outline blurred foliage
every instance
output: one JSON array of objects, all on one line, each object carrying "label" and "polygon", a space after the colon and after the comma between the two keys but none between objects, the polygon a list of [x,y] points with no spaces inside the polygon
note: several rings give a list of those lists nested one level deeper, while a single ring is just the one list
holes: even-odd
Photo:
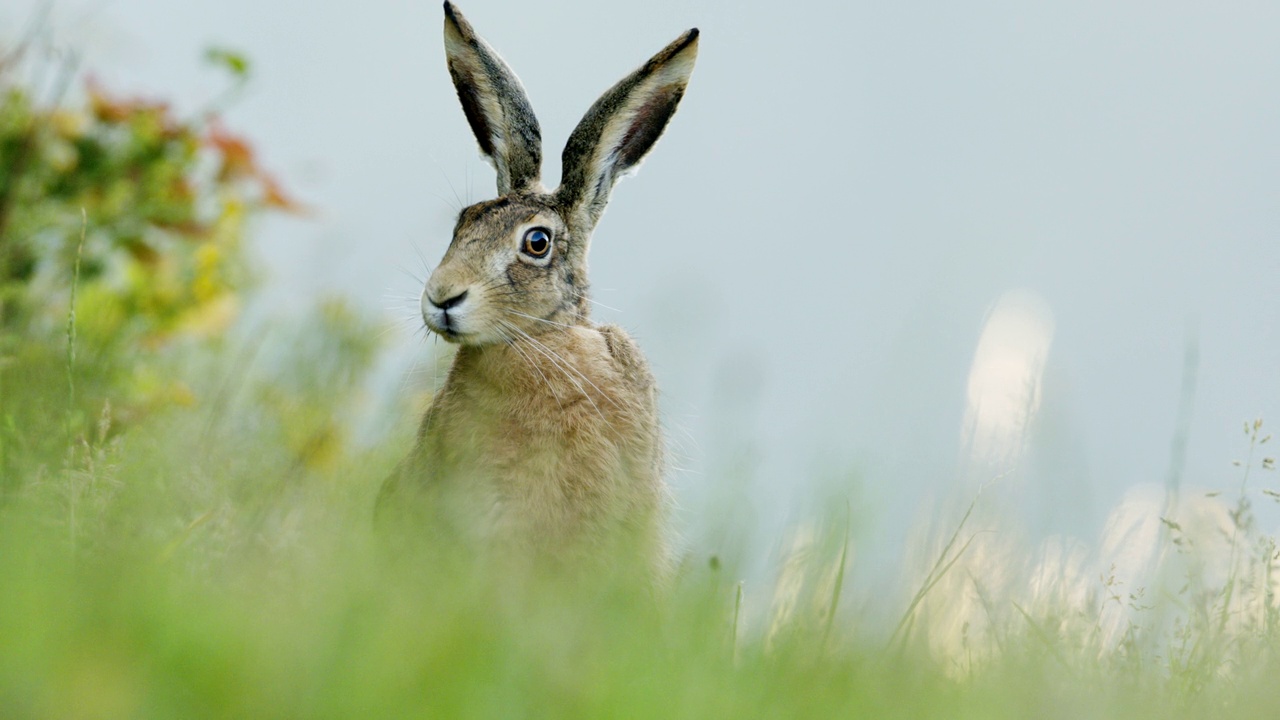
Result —
[{"label": "blurred foliage", "polygon": [[245,79],[249,76],[251,67],[248,59],[242,54],[226,48],[213,47],[206,50],[205,58],[210,62],[225,68],[237,79]]},{"label": "blurred foliage", "polygon": [[[260,165],[250,143],[226,130],[215,116],[182,118],[166,102],[115,96],[93,79],[85,83],[84,101],[72,106],[36,100],[47,88],[25,86],[16,80],[25,58],[17,51],[0,64],[0,424],[0,468],[9,473],[17,449],[29,456],[64,423],[72,433],[88,433],[103,402],[109,400],[123,422],[163,406],[192,403],[191,392],[163,369],[160,353],[181,340],[206,340],[222,336],[235,318],[242,293],[253,278],[242,249],[250,220],[267,210],[297,212],[302,209]],[[245,81],[250,66],[243,57],[225,50],[211,50],[208,59],[229,72],[236,86]],[[18,404],[42,407],[34,426],[16,427],[8,410]],[[52,393],[48,382],[15,382],[15,377],[66,378],[66,393]],[[63,84],[74,75],[70,66],[53,66]]]},{"label": "blurred foliage", "polygon": [[[815,543],[774,582],[750,584],[744,600],[735,563],[687,559],[673,585],[656,593],[621,566],[585,577],[537,572],[449,546],[388,545],[369,522],[373,496],[401,447],[352,449],[308,463],[292,433],[342,415],[365,347],[345,312],[332,305],[294,335],[278,338],[289,354],[269,372],[235,373],[229,387],[214,373],[194,373],[194,391],[214,401],[139,421],[125,437],[110,433],[110,412],[100,415],[95,433],[78,441],[73,461],[0,509],[0,715],[5,718],[180,717],[699,718],[1169,718],[1274,717],[1277,629],[1253,628],[1240,652],[1207,646],[1191,666],[1154,652],[1131,655],[1060,629],[1051,608],[1033,607],[1001,631],[1001,653],[962,669],[917,642],[885,643],[885,619],[854,605],[835,615],[845,557],[845,513],[809,526]],[[891,593],[886,588],[861,588],[859,594]]]}]

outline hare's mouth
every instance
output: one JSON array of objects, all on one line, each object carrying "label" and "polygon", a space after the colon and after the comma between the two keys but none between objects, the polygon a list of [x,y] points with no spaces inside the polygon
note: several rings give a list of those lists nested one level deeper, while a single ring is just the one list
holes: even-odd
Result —
[{"label": "hare's mouth", "polygon": [[461,327],[464,323],[463,312],[450,306],[444,308],[432,303],[432,305],[424,308],[423,319],[428,329],[451,341],[455,341],[468,334]]},{"label": "hare's mouth", "polygon": [[463,332],[458,329],[457,322],[452,318],[445,316],[442,323],[433,318],[426,323],[428,329],[441,337],[447,341],[456,343],[463,342],[465,337],[470,333]]},{"label": "hare's mouth", "polygon": [[434,317],[430,315],[424,317],[426,328],[430,331],[451,342],[457,342],[463,334],[458,330],[456,319],[452,318],[445,314],[441,313],[442,317]]},{"label": "hare's mouth", "polygon": [[428,330],[438,335],[447,342],[458,344],[473,344],[482,334],[470,329],[465,330],[460,327],[459,319],[454,317],[450,314],[441,313],[436,317],[427,317],[425,323]]},{"label": "hare's mouth", "polygon": [[474,333],[464,333],[449,329],[439,329],[431,328],[436,334],[447,342],[460,345],[475,344],[471,341],[475,337]]}]

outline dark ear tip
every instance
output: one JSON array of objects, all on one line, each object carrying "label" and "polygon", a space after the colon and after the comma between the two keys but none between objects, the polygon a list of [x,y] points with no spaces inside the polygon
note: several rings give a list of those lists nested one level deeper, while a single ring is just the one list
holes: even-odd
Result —
[{"label": "dark ear tip", "polygon": [[470,26],[462,14],[454,4],[448,0],[445,0],[444,7],[446,34],[451,26],[454,31],[468,41],[475,32],[471,30]]},{"label": "dark ear tip", "polygon": [[444,1],[443,8],[446,19],[455,25],[460,25],[462,20],[461,16],[456,7],[452,3],[447,0]]},{"label": "dark ear tip", "polygon": [[700,35],[699,29],[695,27],[687,31],[674,42],[670,50],[672,56],[692,46],[696,46]]}]

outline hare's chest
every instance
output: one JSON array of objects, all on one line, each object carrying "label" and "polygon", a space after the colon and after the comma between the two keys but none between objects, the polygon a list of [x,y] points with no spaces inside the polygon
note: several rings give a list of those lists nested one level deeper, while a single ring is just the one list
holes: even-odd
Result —
[{"label": "hare's chest", "polygon": [[600,442],[605,433],[574,420],[563,412],[554,412],[524,397],[468,388],[449,393],[436,408],[428,433],[428,442],[433,447],[438,481],[479,524],[482,534],[558,533],[590,514],[606,478],[619,466],[616,450]]}]

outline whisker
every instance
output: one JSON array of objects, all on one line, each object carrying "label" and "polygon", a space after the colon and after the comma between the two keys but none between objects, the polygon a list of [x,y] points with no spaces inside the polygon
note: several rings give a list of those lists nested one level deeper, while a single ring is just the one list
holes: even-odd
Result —
[{"label": "whisker", "polygon": [[410,304],[407,298],[395,298],[387,297],[383,299],[390,301],[383,309],[392,312],[401,317],[409,317],[418,315],[421,311],[420,304],[416,302]]},{"label": "whisker", "polygon": [[411,366],[408,372],[402,377],[399,389],[401,395],[405,394],[409,387],[410,381],[418,370],[418,368],[420,361],[420,357],[415,353]]},{"label": "whisker", "polygon": [[491,288],[485,293],[495,298],[501,298],[517,296],[521,296],[525,294],[523,290],[509,290],[493,289]]},{"label": "whisker", "polygon": [[566,378],[576,386],[579,391],[591,404],[603,421],[606,419],[603,413],[582,384],[569,373],[574,372],[600,392],[598,387],[578,371],[568,365],[567,361],[540,343],[526,332],[515,326],[507,323],[508,327],[513,331],[517,333],[530,343],[530,347],[544,356],[563,373]]},{"label": "whisker", "polygon": [[593,299],[582,293],[576,293],[577,297],[598,306],[615,312],[622,313],[623,311]]},{"label": "whisker", "polygon": [[592,386],[600,395],[620,410],[623,408],[570,362],[556,353],[533,337],[526,332],[520,330],[521,334],[531,343],[537,348],[540,348],[563,363],[569,369],[585,382]]},{"label": "whisker", "polygon": [[399,316],[408,317],[417,316],[421,311],[421,306],[419,302],[412,302],[407,298],[401,298],[385,297],[384,299],[390,301],[388,304],[384,305],[384,310],[392,312]]},{"label": "whisker", "polygon": [[415,327],[423,324],[422,317],[418,308],[402,307],[385,307],[384,309],[393,315],[393,318],[396,324],[403,324],[409,327]]},{"label": "whisker", "polygon": [[671,464],[667,464],[667,468],[676,472],[690,475],[703,476],[706,474],[702,471]]},{"label": "whisker", "polygon": [[[502,286],[508,283],[505,278],[501,277],[490,281],[481,286],[480,287],[481,291],[488,291]],[[505,294],[512,294],[512,292],[519,292],[514,290]]]},{"label": "whisker", "polygon": [[399,329],[399,322],[394,322],[388,324],[377,332],[375,335],[375,340],[380,340],[393,331]]},{"label": "whisker", "polygon": [[434,268],[428,261],[421,248],[417,244],[411,243],[412,248],[422,264],[424,269],[426,269],[428,276]]},{"label": "whisker", "polygon": [[504,308],[503,310],[508,313],[533,320],[555,326],[568,329],[573,329],[575,326],[570,325],[549,320],[530,315],[513,310]]},{"label": "whisker", "polygon": [[[427,152],[428,157],[436,167],[442,177],[448,185],[452,193],[457,204],[454,209],[460,212],[465,205],[462,199],[458,194],[456,189],[445,171],[443,166],[435,156],[431,152]],[[444,198],[439,198],[448,205],[448,200]]]},{"label": "whisker", "polygon": [[[563,400],[556,391],[553,385],[542,371],[535,361],[514,343],[509,343],[510,347],[528,363],[533,370],[541,376],[548,389],[556,399],[558,403],[563,404]],[[506,324],[505,321],[498,321],[502,324]]]},{"label": "whisker", "polygon": [[[440,354],[438,350],[439,335],[433,335],[432,353],[434,370],[433,377],[433,391],[440,387],[440,381],[439,377],[440,371]],[[423,342],[425,345],[426,337],[427,336],[423,335]]]}]

